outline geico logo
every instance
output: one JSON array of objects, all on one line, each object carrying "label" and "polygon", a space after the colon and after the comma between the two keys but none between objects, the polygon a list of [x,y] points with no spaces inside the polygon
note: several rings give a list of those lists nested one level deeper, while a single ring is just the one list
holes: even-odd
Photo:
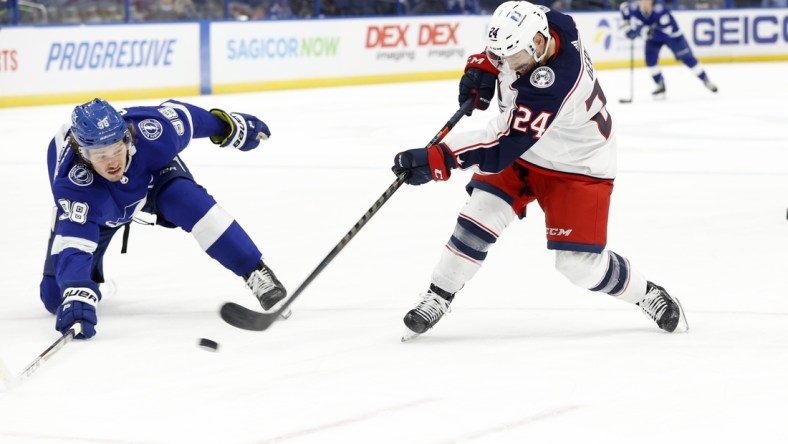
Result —
[{"label": "geico logo", "polygon": [[759,44],[766,44],[775,43],[779,41],[788,42],[788,15],[781,17],[769,15],[752,17],[706,17],[696,18],[693,23],[693,39],[696,46],[710,46],[715,44],[728,45],[747,44],[751,42]]},{"label": "geico logo", "polygon": [[547,227],[545,232],[549,235],[554,236],[568,236],[571,234],[572,230],[573,229],[553,228]]},{"label": "geico logo", "polygon": [[[392,48],[400,46],[404,47],[408,47],[408,37],[407,35],[410,25],[387,25],[385,26],[371,26],[367,28],[366,48]],[[459,23],[450,24],[448,23],[441,23],[437,24],[422,24],[418,26],[416,42],[417,46],[444,46],[450,44],[458,44],[458,39],[456,34],[459,27]]]}]

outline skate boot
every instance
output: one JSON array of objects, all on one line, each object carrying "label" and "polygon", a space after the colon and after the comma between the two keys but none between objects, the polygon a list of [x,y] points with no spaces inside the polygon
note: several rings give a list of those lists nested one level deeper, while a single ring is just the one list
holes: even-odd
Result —
[{"label": "skate boot", "polygon": [[666,90],[665,84],[664,81],[662,81],[658,83],[656,89],[652,92],[652,96],[655,98],[665,98]]},{"label": "skate boot", "polygon": [[266,266],[262,260],[252,272],[243,276],[247,285],[252,291],[259,301],[264,311],[271,311],[280,301],[284,300],[287,295],[286,289],[276,277],[271,269]]},{"label": "skate boot", "polygon": [[678,299],[671,297],[664,288],[656,285],[651,282],[647,282],[647,293],[645,298],[637,304],[646,316],[655,321],[660,328],[668,332],[674,332],[680,324],[682,326],[681,331],[688,331],[689,327],[682,307]]},{"label": "skate boot", "polygon": [[704,81],[704,86],[712,92],[715,93],[717,93],[718,89],[716,85],[711,82],[711,81],[707,79],[705,80]]},{"label": "skate boot", "polygon": [[441,318],[446,313],[450,311],[450,305],[455,295],[447,292],[431,283],[429,290],[421,295],[422,299],[415,308],[409,311],[403,319],[407,329],[402,338],[403,342],[422,334],[434,326]]}]

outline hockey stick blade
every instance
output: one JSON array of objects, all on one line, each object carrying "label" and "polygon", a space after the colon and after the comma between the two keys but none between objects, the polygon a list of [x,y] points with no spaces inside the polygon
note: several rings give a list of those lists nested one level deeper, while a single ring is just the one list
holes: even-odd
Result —
[{"label": "hockey stick blade", "polygon": [[279,315],[276,312],[272,313],[263,313],[251,310],[236,303],[228,302],[222,305],[220,312],[221,317],[224,321],[233,326],[241,329],[253,331],[262,331],[268,328],[274,322]]},{"label": "hockey stick blade", "polygon": [[[304,290],[325,268],[355,236],[400,187],[407,180],[407,174],[400,174],[396,179],[329,253],[278,310],[269,313],[254,311],[236,303],[228,302],[222,305],[220,312],[221,318],[230,325],[244,330],[259,331],[265,330],[279,318]],[[435,135],[426,146],[427,148],[441,141],[463,116],[473,108],[473,98],[465,101],[457,111]]]}]

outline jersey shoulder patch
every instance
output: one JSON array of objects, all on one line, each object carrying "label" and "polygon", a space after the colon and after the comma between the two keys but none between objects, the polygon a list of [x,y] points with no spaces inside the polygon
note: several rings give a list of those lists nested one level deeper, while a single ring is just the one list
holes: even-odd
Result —
[{"label": "jersey shoulder patch", "polygon": [[89,168],[84,165],[80,163],[75,163],[69,172],[68,177],[71,182],[78,186],[83,187],[90,186],[93,182],[93,172]]},{"label": "jersey shoulder patch", "polygon": [[139,130],[141,135],[147,139],[152,141],[158,139],[163,133],[163,127],[161,123],[155,119],[149,118],[141,121],[137,124]]},{"label": "jersey shoulder patch", "polygon": [[530,79],[530,83],[534,86],[538,88],[546,88],[551,86],[555,81],[555,73],[550,67],[546,66],[542,66],[535,69],[531,74]]}]

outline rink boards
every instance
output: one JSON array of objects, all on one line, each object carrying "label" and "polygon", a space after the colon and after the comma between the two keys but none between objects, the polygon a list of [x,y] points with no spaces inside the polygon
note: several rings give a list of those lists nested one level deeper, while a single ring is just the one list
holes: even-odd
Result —
[{"label": "rink boards", "polygon": [[[99,95],[107,99],[178,96],[455,78],[460,74],[467,57],[483,49],[488,16],[423,16],[419,17],[365,17],[352,19],[218,22],[57,26],[25,26],[4,28],[0,34],[0,107],[79,102]],[[705,62],[726,62],[788,60],[788,9],[749,9],[745,10],[681,11],[674,13],[697,57]],[[623,22],[617,12],[573,13],[583,40],[598,69],[629,67],[631,43],[620,31]],[[642,39],[634,41],[635,64],[642,67]],[[676,63],[667,49],[662,52],[663,63]]]}]

